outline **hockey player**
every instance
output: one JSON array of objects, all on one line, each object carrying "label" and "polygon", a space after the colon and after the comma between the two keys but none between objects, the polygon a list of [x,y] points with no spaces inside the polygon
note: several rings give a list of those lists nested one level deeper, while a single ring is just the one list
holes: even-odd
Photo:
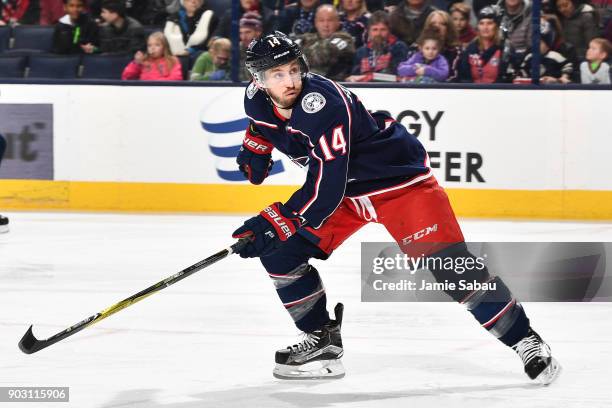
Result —
[{"label": "hockey player", "polygon": [[[347,238],[368,222],[383,224],[405,253],[418,251],[431,257],[474,258],[468,251],[461,231],[445,193],[432,174],[424,147],[403,126],[384,114],[370,114],[355,94],[327,78],[310,73],[299,46],[282,33],[276,32],[251,43],[247,52],[246,66],[254,78],[246,90],[244,101],[245,111],[250,120],[237,163],[252,184],[261,184],[272,166],[271,153],[274,147],[298,164],[308,167],[306,182],[286,203],[272,203],[233,233],[234,238],[250,237],[250,242],[238,253],[243,257],[259,257],[274,284],[279,297],[298,328],[306,334],[303,341],[276,352],[274,374],[281,379],[343,377],[341,328],[343,307],[340,303],[335,308],[335,319],[331,320],[326,308],[326,293],[317,270],[307,262],[310,258],[325,259]],[[469,279],[482,283],[496,283],[496,290],[447,290],[453,299],[464,304],[484,328],[518,353],[530,378],[548,384],[558,376],[561,367],[550,354],[550,348],[531,327],[523,308],[499,277],[490,276],[486,268],[460,274],[434,267],[431,271],[437,280]],[[431,227],[429,235],[416,237],[415,232]]]},{"label": "hockey player", "polygon": [[[9,222],[8,218],[1,215],[0,216],[0,233],[4,233],[8,232],[9,228]],[[6,149],[6,141],[2,135],[0,133],[0,165],[2,160],[4,153]]]}]

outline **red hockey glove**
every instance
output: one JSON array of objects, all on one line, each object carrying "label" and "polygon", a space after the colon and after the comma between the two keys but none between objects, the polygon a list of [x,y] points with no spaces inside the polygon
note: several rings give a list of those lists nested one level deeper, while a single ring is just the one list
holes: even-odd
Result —
[{"label": "red hockey glove", "polygon": [[273,164],[271,157],[271,153],[273,149],[273,145],[258,134],[252,124],[249,124],[242,146],[236,160],[240,170],[251,183],[258,185],[262,183],[269,173]]}]

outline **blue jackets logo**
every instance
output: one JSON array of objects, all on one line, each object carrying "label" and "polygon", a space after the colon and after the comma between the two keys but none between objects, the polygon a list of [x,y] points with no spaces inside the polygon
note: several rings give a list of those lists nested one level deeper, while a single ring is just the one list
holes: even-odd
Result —
[{"label": "blue jackets logo", "polygon": [[[226,181],[242,182],[246,180],[243,174],[239,171],[236,162],[236,158],[242,144],[249,119],[237,113],[234,119],[219,121],[220,118],[227,118],[227,112],[221,112],[223,104],[211,104],[204,108],[200,116],[201,125],[207,137],[208,144],[210,151],[215,157],[215,166],[218,177]],[[275,160],[269,176],[281,173],[285,170],[281,160]],[[243,111],[241,105],[239,110]]]}]

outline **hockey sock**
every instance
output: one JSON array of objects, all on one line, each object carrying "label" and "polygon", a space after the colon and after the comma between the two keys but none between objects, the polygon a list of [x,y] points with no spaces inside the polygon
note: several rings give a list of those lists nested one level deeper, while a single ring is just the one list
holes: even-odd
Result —
[{"label": "hockey sock", "polygon": [[526,336],[529,329],[529,321],[520,302],[514,298],[509,289],[499,277],[495,277],[488,282],[488,289],[475,291],[462,302],[480,323],[487,330],[502,342],[508,346],[512,346]]},{"label": "hockey sock", "polygon": [[278,294],[285,307],[293,319],[297,327],[304,332],[311,332],[321,327],[330,321],[329,315],[326,309],[326,296],[324,288],[318,272],[315,268],[307,263],[305,263],[286,273],[268,273],[272,279]]},{"label": "hockey sock", "polygon": [[[456,243],[430,257],[442,260],[438,265],[452,265],[449,268],[439,267],[430,269],[438,282],[448,281],[456,283],[455,289],[446,291],[454,300],[465,305],[470,312],[480,323],[484,328],[506,345],[512,346],[522,339],[527,333],[529,328],[529,321],[519,301],[514,298],[511,292],[500,277],[491,277],[486,266],[478,267],[464,268],[460,271],[453,269],[453,265],[478,265],[477,260],[468,250],[465,243]],[[460,285],[460,281],[483,284],[480,289],[467,289]],[[446,262],[451,258],[453,262]]]}]

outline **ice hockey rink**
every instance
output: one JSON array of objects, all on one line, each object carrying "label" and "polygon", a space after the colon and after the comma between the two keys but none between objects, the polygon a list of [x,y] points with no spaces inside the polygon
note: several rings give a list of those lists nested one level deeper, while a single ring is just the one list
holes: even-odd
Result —
[{"label": "ice hockey rink", "polygon": [[[0,386],[70,386],[70,402],[51,406],[156,408],[245,407],[488,407],[609,407],[612,399],[612,303],[528,303],[524,305],[534,327],[550,345],[564,369],[558,381],[546,388],[531,383],[523,372],[519,357],[483,330],[461,306],[451,303],[360,303],[360,241],[388,241],[384,228],[371,224],[354,236],[326,262],[314,261],[326,285],[330,310],[337,301],[345,303],[344,335],[346,378],[326,381],[281,381],[272,377],[274,350],[297,342],[297,332],[258,261],[230,257],[77,334],[35,354],[24,355],[16,344],[31,323],[38,338],[45,338],[232,244],[230,234],[245,217],[233,216],[89,214],[67,213],[5,213],[11,220],[11,233],[0,235]],[[612,241],[612,223],[493,221],[463,219],[461,223],[468,241]],[[45,403],[26,403],[22,406],[49,406]]]}]

